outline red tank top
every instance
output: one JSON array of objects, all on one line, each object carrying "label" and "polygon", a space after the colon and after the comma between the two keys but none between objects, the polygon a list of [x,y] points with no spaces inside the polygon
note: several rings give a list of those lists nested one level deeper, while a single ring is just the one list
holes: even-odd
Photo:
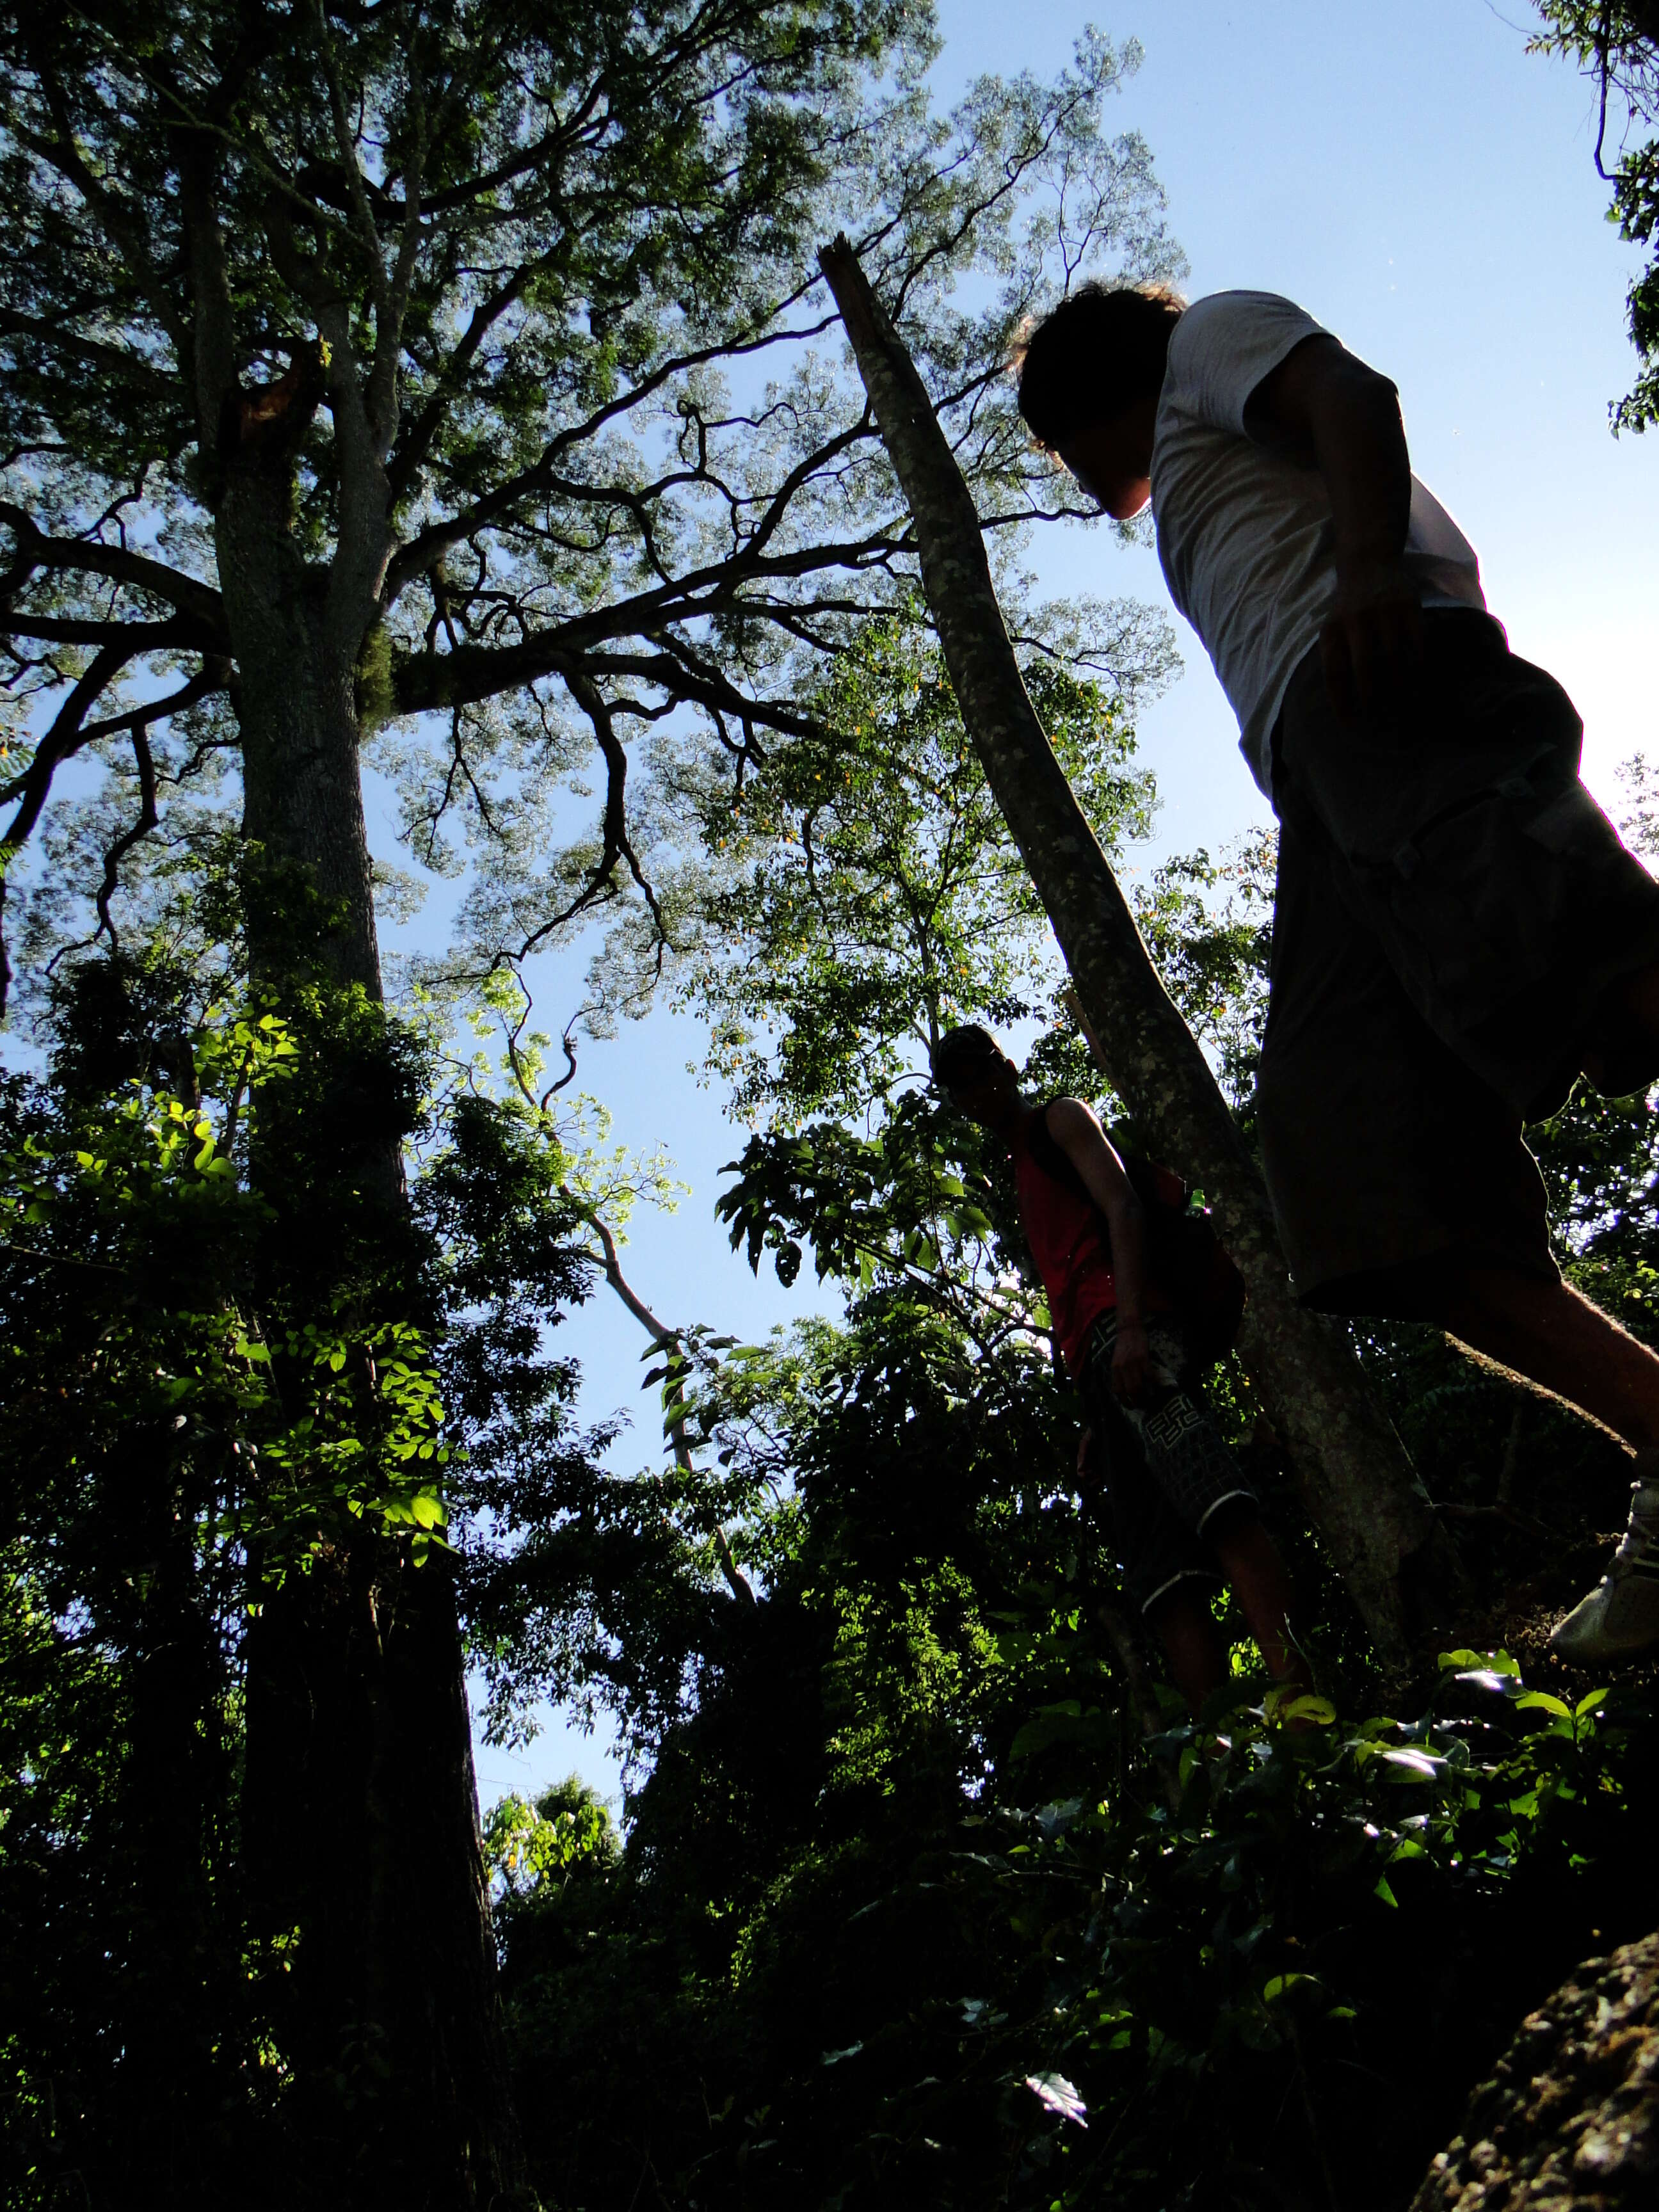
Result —
[{"label": "red tank top", "polygon": [[1044,1170],[1033,1157],[1026,1139],[1030,1120],[1022,1121],[1012,1141],[1022,1225],[1047,1294],[1052,1323],[1065,1361],[1072,1373],[1079,1372],[1090,1329],[1103,1313],[1115,1310],[1115,1296],[1109,1240],[1103,1220],[1091,1200]]}]

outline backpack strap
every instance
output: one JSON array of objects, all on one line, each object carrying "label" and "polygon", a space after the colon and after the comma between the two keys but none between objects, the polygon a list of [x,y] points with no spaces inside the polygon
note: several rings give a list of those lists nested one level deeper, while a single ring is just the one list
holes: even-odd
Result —
[{"label": "backpack strap", "polygon": [[[1146,1225],[1145,1258],[1148,1282],[1171,1301],[1181,1320],[1194,1365],[1206,1368],[1224,1355],[1236,1340],[1245,1302],[1244,1279],[1217,1239],[1207,1211],[1194,1211],[1190,1187],[1180,1177],[1133,1152],[1115,1145],[1128,1180],[1142,1206]],[[1098,1218],[1109,1243],[1109,1227],[1082,1176],[1047,1124],[1051,1099],[1036,1109],[1025,1129],[1025,1146],[1040,1170],[1085,1201]]]},{"label": "backpack strap", "polygon": [[[1188,1201],[1188,1186],[1178,1177],[1109,1138],[1132,1188],[1147,1214],[1182,1214]],[[1047,1100],[1036,1109],[1026,1131],[1026,1146],[1038,1168],[1099,1211],[1097,1202],[1071,1158],[1053,1134],[1047,1123],[1049,1109],[1059,1099]]]}]

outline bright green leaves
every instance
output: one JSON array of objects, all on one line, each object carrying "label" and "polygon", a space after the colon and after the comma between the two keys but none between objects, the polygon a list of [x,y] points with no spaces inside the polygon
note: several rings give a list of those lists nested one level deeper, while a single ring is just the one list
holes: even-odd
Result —
[{"label": "bright green leaves", "polygon": [[[1250,1705],[1173,1729],[1149,1747],[1159,1766],[1127,1773],[1112,1754],[1109,1717],[1076,1694],[1033,1708],[1012,1744],[1025,1798],[1118,1772],[1116,1785],[1009,1816],[1000,1891],[1011,1931],[1066,1966],[1056,2000],[1002,2043],[1002,2066],[1018,2079],[1036,2057],[1115,2129],[1104,2164],[1079,2166],[1066,2209],[1107,2200],[1148,2208],[1176,2200],[1182,2124],[1201,2124],[1206,2160],[1259,2155],[1261,2116],[1303,2084],[1328,2142],[1342,2141],[1352,2075],[1402,2085],[1461,2059],[1471,2013],[1512,1954],[1575,1956],[1573,1926],[1589,1917],[1595,1854],[1620,1845],[1624,1730],[1601,1722],[1609,1693],[1595,1689],[1577,1701],[1527,1689],[1508,1653],[1447,1652],[1430,1709],[1416,1721],[1346,1722],[1322,1699],[1316,1728],[1290,1731]],[[1036,1638],[1004,1638],[1013,1663],[1029,1664]],[[1407,2029],[1425,2039],[1422,2073],[1399,2039]],[[1452,1978],[1471,1951],[1487,1963],[1468,1978]],[[1284,2179],[1297,2152],[1285,2142],[1274,2173]],[[1295,1701],[1270,1698],[1282,1721]]]},{"label": "bright green leaves", "polygon": [[341,1540],[352,1522],[377,1524],[392,1535],[408,1531],[411,1558],[418,1565],[434,1545],[446,1547],[448,1510],[434,1476],[450,1460],[440,1376],[420,1332],[404,1322],[356,1328],[325,1327],[307,1320],[249,1352],[281,1375],[283,1389],[270,1402],[279,1423],[268,1433],[259,1455],[262,1480],[226,1525],[243,1541],[258,1538],[274,1577],[307,1559],[320,1542]]},{"label": "bright green leaves", "polygon": [[[38,1249],[65,1255],[54,1264],[93,1269],[114,1302],[96,1366],[115,1394],[104,1415],[118,1429],[161,1400],[181,1432],[217,1436],[227,1475],[207,1525],[212,1543],[259,1544],[267,1572],[276,1579],[366,1519],[406,1539],[416,1558],[445,1540],[446,1411],[428,1334],[408,1320],[378,1317],[366,1296],[349,1212],[324,1209],[301,1247],[311,1279],[301,1287],[254,1265],[253,1254],[283,1230],[284,1205],[248,1188],[250,1148],[258,1143],[267,1189],[293,1178],[289,1204],[315,1213],[319,1189],[310,1162],[295,1155],[291,1098],[317,1086],[354,1081],[343,1034],[366,1018],[356,1000],[331,1013],[312,987],[292,1018],[260,1005],[216,1006],[172,1050],[190,1077],[186,1095],[147,1077],[71,1109],[70,1142],[60,1115],[0,1158],[0,1206]],[[321,1121],[298,1139],[337,1152],[339,1132]]]},{"label": "bright green leaves", "polygon": [[[240,1188],[238,1159],[245,1160],[262,1092],[288,1074],[299,1053],[284,1020],[270,1012],[255,1015],[232,1006],[211,1008],[188,1040],[194,1096],[189,1102],[137,1078],[95,1109],[96,1140],[48,1148],[32,1138],[0,1166],[0,1204],[25,1221],[42,1222],[53,1204],[83,1212],[82,1200],[94,1196],[108,1229],[155,1220],[157,1212],[199,1203],[254,1205]],[[89,1139],[94,1132],[85,1125],[76,1134]]]},{"label": "bright green leaves", "polygon": [[545,1793],[533,1804],[516,1795],[508,1795],[493,1805],[483,1823],[484,1861],[511,1901],[532,1900],[545,1887],[562,1888],[574,1873],[603,1872],[617,1856],[618,1841],[608,1809],[590,1788],[574,1777]]}]

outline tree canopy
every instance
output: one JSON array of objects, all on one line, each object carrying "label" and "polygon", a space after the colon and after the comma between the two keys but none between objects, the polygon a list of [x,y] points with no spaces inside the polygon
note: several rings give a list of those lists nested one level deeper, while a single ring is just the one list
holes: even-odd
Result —
[{"label": "tree canopy", "polygon": [[[1174,265],[1144,143],[1105,133],[1100,105],[1135,58],[1091,34],[1058,84],[987,82],[949,119],[932,112],[923,78],[935,41],[926,10],[884,4],[625,8],[556,24],[541,10],[428,9],[408,3],[368,11],[258,5],[12,15],[4,24],[3,205],[13,242],[0,309],[9,467],[10,696],[43,736],[13,787],[12,852],[34,832],[61,764],[91,746],[111,759],[113,791],[77,876],[60,841],[43,927],[91,900],[107,935],[120,870],[228,756],[241,768],[247,831],[274,859],[303,854],[330,896],[351,897],[349,973],[373,979],[361,817],[342,758],[326,805],[286,768],[289,730],[312,720],[386,732],[421,859],[438,862],[458,828],[486,854],[471,939],[483,963],[517,961],[591,907],[646,884],[626,784],[630,738],[690,713],[731,774],[805,719],[819,659],[866,611],[905,596],[908,532],[855,386],[848,386],[811,252],[828,220],[850,225],[899,301],[990,519],[1006,527],[1050,508],[1054,480],[1030,457],[1000,375],[1003,337],[1056,276],[1103,252],[1133,275]],[[556,795],[591,756],[605,793],[591,831],[552,835]]]},{"label": "tree canopy", "polygon": [[1539,51],[1571,55],[1599,84],[1598,122],[1594,155],[1597,173],[1613,187],[1610,213],[1625,240],[1650,250],[1649,265],[1631,284],[1628,295],[1629,329],[1641,367],[1637,384],[1609,409],[1613,428],[1640,431],[1659,419],[1659,136],[1652,135],[1659,119],[1659,12],[1650,0],[1616,0],[1614,4],[1588,4],[1588,0],[1537,0],[1547,28],[1532,42]]},{"label": "tree canopy", "polygon": [[[1136,51],[1087,33],[1058,81],[981,82],[945,117],[930,103],[933,18],[905,0],[692,0],[569,14],[396,0],[0,9],[0,378],[10,1065],[0,1089],[0,2188],[18,2205],[883,2207],[1397,2208],[1523,2012],[1591,1942],[1638,1933],[1652,1818],[1650,1684],[1569,1685],[1543,1651],[1551,1607],[1601,1556],[1626,1478],[1607,1439],[1413,1328],[1354,1331],[1358,1352],[1463,1546],[1477,1603],[1468,1639],[1388,1687],[1243,1364],[1218,1368],[1211,1396],[1294,1558],[1322,1696],[1287,1715],[1223,1601],[1232,1684],[1196,1723],[1160,1681],[1075,1481],[1077,1431],[1002,1161],[919,1079],[940,1026],[979,1018],[1010,1034],[1033,1085],[1121,1107],[1074,1029],[1055,947],[966,732],[921,598],[912,526],[817,275],[818,242],[844,228],[897,319],[977,505],[1023,677],[1105,850],[1128,854],[1156,805],[1134,714],[1174,665],[1168,629],[1123,602],[1037,606],[1018,568],[1022,531],[1072,499],[1018,428],[1003,364],[1018,322],[1089,270],[1179,273],[1146,144],[1106,121]],[[538,951],[586,951],[592,1028],[670,1000],[696,1016],[737,1134],[719,1212],[738,1249],[829,1310],[744,1344],[699,1282],[659,1315],[623,1269],[627,1209],[671,1194],[671,1164],[620,1156],[531,1000]],[[1170,860],[1139,883],[1139,928],[1247,1135],[1271,944],[1268,845]],[[1574,1101],[1540,1140],[1572,1274],[1651,1337],[1653,1114]],[[619,1810],[575,1779],[478,1812],[468,1696],[490,1741],[524,1741],[548,1698],[613,1723],[626,1755]],[[661,1437],[582,1420],[563,1317],[614,1291],[647,1343]],[[464,875],[454,937],[383,977],[378,926],[401,890],[368,856],[363,764],[397,793],[412,872]]]}]

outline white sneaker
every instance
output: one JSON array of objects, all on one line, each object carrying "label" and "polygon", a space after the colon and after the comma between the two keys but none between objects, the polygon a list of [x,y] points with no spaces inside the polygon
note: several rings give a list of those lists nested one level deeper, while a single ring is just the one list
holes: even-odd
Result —
[{"label": "white sneaker", "polygon": [[1588,1667],[1638,1655],[1659,1644],[1659,1475],[1633,1484],[1629,1523],[1604,1579],[1555,1626],[1549,1642],[1553,1654],[1571,1666]]}]

